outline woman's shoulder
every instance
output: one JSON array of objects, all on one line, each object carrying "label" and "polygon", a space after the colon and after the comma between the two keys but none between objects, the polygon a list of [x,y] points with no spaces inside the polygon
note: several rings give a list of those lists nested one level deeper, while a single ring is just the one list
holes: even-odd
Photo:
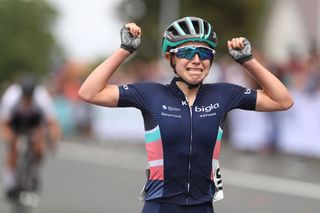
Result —
[{"label": "woman's shoulder", "polygon": [[240,86],[232,83],[226,82],[218,82],[216,83],[205,84],[204,83],[205,87],[210,88],[228,88],[236,87]]},{"label": "woman's shoulder", "polygon": [[220,83],[206,84],[207,91],[212,91],[214,93],[218,92],[219,93],[225,94],[230,93],[230,94],[241,91],[245,90],[249,90],[246,87],[239,85],[231,83],[225,82],[218,82]]},{"label": "woman's shoulder", "polygon": [[127,85],[136,86],[134,87],[149,88],[147,89],[156,88],[163,88],[166,86],[162,84],[157,82],[145,81],[140,81],[142,82],[137,82],[129,84]]}]

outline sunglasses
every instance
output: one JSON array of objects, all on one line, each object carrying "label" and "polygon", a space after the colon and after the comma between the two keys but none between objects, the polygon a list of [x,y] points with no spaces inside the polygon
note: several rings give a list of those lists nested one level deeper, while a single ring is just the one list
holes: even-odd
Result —
[{"label": "sunglasses", "polygon": [[202,60],[212,59],[213,58],[215,54],[215,50],[207,47],[202,46],[198,47],[192,46],[183,46],[185,47],[180,47],[173,49],[170,50],[170,53],[174,53],[178,58],[182,58],[190,60],[196,55],[194,54],[198,54],[199,58]]}]

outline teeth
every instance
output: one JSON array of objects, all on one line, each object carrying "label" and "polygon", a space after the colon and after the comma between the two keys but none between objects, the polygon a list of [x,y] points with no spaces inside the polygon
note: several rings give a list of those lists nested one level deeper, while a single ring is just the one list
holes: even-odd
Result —
[{"label": "teeth", "polygon": [[193,71],[202,71],[202,69],[198,68],[189,68],[186,70]]}]

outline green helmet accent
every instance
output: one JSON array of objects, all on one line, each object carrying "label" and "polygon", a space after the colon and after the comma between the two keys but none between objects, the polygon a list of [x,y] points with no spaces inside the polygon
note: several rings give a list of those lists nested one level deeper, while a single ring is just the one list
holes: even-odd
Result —
[{"label": "green helmet accent", "polygon": [[200,18],[196,17],[185,17],[176,21],[175,21],[168,26],[163,35],[162,44],[162,50],[163,54],[175,47],[183,43],[192,41],[203,42],[207,43],[211,48],[215,49],[217,43],[217,39],[216,34],[213,30],[213,28],[210,23]]}]

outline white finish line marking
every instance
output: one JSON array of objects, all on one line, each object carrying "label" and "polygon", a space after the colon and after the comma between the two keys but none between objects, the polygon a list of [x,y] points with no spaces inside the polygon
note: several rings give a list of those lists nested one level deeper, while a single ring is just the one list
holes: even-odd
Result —
[{"label": "white finish line marking", "polygon": [[221,170],[223,183],[228,185],[250,189],[259,190],[270,192],[290,195],[295,196],[320,200],[320,184],[311,183],[284,178],[258,174],[243,172],[230,169],[222,168]]}]

